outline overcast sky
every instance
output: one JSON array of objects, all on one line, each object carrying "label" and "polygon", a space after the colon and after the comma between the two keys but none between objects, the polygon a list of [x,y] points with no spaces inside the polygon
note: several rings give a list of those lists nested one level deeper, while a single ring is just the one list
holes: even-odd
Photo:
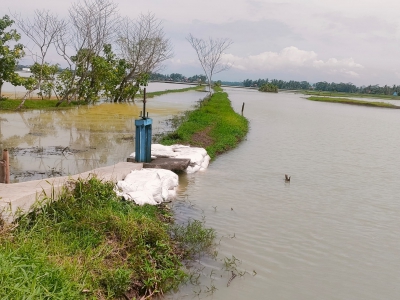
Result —
[{"label": "overcast sky", "polygon": [[[121,14],[134,18],[140,13],[152,12],[163,22],[164,28],[174,47],[174,57],[166,63],[163,73],[181,73],[187,76],[202,73],[194,51],[185,39],[189,33],[201,38],[216,37],[230,38],[234,42],[223,58],[233,63],[233,67],[228,71],[215,75],[215,79],[234,81],[241,81],[245,79],[272,78],[287,80],[306,80],[313,83],[318,81],[351,82],[357,85],[382,84],[400,84],[400,1],[390,0],[279,0],[275,1],[263,0],[203,0],[199,1],[185,0],[115,0]],[[15,0],[7,2],[8,9],[2,5],[0,10],[4,10],[1,15],[18,12],[23,16],[29,17],[34,9],[47,9],[65,17],[72,1],[60,0]]]}]

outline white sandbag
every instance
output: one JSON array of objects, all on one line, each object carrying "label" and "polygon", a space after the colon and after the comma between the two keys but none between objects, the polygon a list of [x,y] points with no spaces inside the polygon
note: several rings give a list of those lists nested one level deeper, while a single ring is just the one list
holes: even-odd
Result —
[{"label": "white sandbag", "polygon": [[[152,144],[151,149],[151,158],[154,159],[158,157],[165,157],[186,159],[190,159],[190,166],[186,170],[187,173],[192,173],[196,172],[200,170],[205,170],[208,166],[210,161],[210,157],[208,156],[207,151],[203,148],[196,147],[192,147],[185,145],[180,145],[178,144],[170,146],[166,146],[159,144]],[[133,153],[129,156],[134,157],[136,153]],[[166,194],[164,191],[163,199]]]},{"label": "white sandbag", "polygon": [[189,148],[191,147],[187,145],[175,144],[176,145],[171,145],[172,150],[176,152],[180,151],[179,150],[179,149],[184,148]]},{"label": "white sandbag", "polygon": [[132,171],[126,176],[124,180],[117,182],[115,192],[116,190],[117,195],[124,197],[127,201],[134,201],[136,204],[141,205],[148,204],[155,205],[167,200],[171,199],[176,196],[176,189],[178,185],[178,175],[169,170],[157,169],[144,169],[140,170],[136,170]]},{"label": "white sandbag", "polygon": [[204,158],[203,162],[201,164],[201,171],[205,170],[208,166],[210,161],[210,156],[208,155],[207,154]]},{"label": "white sandbag", "polygon": [[186,173],[191,174],[196,172],[200,170],[200,166],[198,165],[193,165],[195,166],[190,166],[186,169]]},{"label": "white sandbag", "polygon": [[183,154],[198,153],[202,155],[203,157],[207,155],[207,151],[203,148],[195,147],[177,147],[172,149],[174,149],[174,152],[178,152],[182,155]]},{"label": "white sandbag", "polygon": [[176,198],[177,192],[176,194],[176,189],[169,189],[168,192],[168,199],[172,199]]},{"label": "white sandbag", "polygon": [[152,205],[156,205],[159,204],[155,201],[153,196],[146,191],[137,191],[135,192],[131,192],[124,194],[125,201],[126,200],[134,201],[136,204],[141,205],[148,204]]},{"label": "white sandbag", "polygon": [[152,144],[151,147],[151,151],[173,151],[173,146],[166,146],[159,144]]},{"label": "white sandbag", "polygon": [[[145,183],[143,187],[143,190],[147,191],[153,196],[155,201],[160,202],[162,202],[162,198],[160,196],[162,189],[161,190],[162,183],[157,173],[151,173],[151,175],[145,177],[147,177],[148,178]],[[158,200],[155,199],[157,198]]]},{"label": "white sandbag", "polygon": [[151,155],[152,155],[156,157],[175,157],[176,155],[176,153],[174,151],[172,146],[166,146],[159,144],[152,144],[151,149]]},{"label": "white sandbag", "polygon": [[181,158],[190,159],[190,164],[193,165],[193,164],[197,165],[201,165],[202,161],[203,163],[204,157],[199,152],[191,151],[186,151],[184,152],[179,152],[179,154],[175,157],[177,158]]}]

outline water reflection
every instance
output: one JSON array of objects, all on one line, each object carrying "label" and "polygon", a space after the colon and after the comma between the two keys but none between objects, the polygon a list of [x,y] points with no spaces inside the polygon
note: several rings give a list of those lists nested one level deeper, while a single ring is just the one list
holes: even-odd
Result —
[{"label": "water reflection", "polygon": [[[242,102],[246,103],[244,115],[250,119],[251,128],[246,140],[235,149],[221,156],[212,163],[206,172],[188,176],[188,180],[194,180],[180,196],[176,202],[175,210],[179,220],[206,218],[207,225],[215,229],[221,239],[217,261],[201,260],[201,290],[206,291],[214,286],[218,289],[210,299],[285,299],[290,300],[333,299],[399,299],[400,295],[400,262],[398,258],[400,218],[400,176],[399,169],[400,165],[398,129],[400,125],[399,110],[315,102],[303,99],[301,95],[279,93],[272,94],[230,89],[229,96],[236,111],[240,112]],[[232,258],[232,254],[243,262],[237,268],[248,273],[243,277],[237,276],[227,288],[230,272],[220,275],[225,258]],[[178,294],[171,295],[166,299],[194,299],[200,286],[183,286]],[[284,174],[292,175],[290,184],[285,183]],[[210,295],[203,292],[202,297]]]},{"label": "water reflection", "polygon": [[[16,112],[3,112],[0,122],[0,150],[6,148],[10,149],[11,181],[16,182],[77,173],[123,161],[134,151],[134,133],[135,129],[134,120],[138,117],[142,107],[141,101],[136,103],[107,103],[63,110],[52,110]],[[192,91],[183,93],[170,94],[148,99],[147,110],[153,119],[153,130],[154,134],[170,129],[165,121],[169,118],[191,108],[204,94]]]}]

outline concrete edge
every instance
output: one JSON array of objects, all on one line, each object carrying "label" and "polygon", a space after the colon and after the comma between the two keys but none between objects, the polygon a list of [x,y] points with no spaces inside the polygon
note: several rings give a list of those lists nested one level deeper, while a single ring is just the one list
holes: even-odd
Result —
[{"label": "concrete edge", "polygon": [[111,180],[115,182],[123,179],[133,170],[139,170],[143,168],[143,163],[121,162],[114,165],[105,167],[97,168],[93,170],[70,176],[58,177],[11,184],[0,184],[0,217],[7,223],[13,222],[16,218],[22,214],[25,214],[31,211],[36,207],[41,205],[45,199],[49,199],[53,200],[57,199],[68,180],[76,180],[80,178],[85,179],[92,175],[96,175],[100,179],[107,181]]}]

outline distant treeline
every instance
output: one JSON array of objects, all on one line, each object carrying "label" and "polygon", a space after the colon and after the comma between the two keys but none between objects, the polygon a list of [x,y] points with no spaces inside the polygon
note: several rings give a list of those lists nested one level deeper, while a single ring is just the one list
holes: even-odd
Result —
[{"label": "distant treeline", "polygon": [[307,90],[312,89],[312,85],[306,81],[300,81],[302,82],[290,80],[292,81],[288,81],[273,79],[272,80],[266,79],[261,79],[255,80],[247,79],[243,81],[243,86],[248,87],[260,87],[268,83],[269,83],[276,86],[280,89],[300,89]]},{"label": "distant treeline", "polygon": [[204,75],[195,75],[190,77],[186,77],[181,74],[177,73],[173,73],[168,75],[157,73],[151,73],[150,76],[150,80],[163,81],[183,82],[201,82],[205,83],[206,81],[206,76]]},{"label": "distant treeline", "polygon": [[388,85],[382,86],[376,85],[362,86],[358,87],[351,83],[338,83],[319,82],[312,84],[306,81],[288,81],[272,79],[272,80],[267,79],[263,79],[253,80],[247,79],[243,81],[243,86],[248,87],[260,87],[268,83],[278,86],[279,89],[300,90],[309,90],[324,91],[333,92],[354,93],[377,94],[392,95],[395,93],[399,93],[400,89],[400,85],[396,86],[397,85],[389,86]]},{"label": "distant treeline", "polygon": [[[306,81],[296,81],[292,80],[288,81],[273,79],[272,80],[266,79],[259,79],[255,80],[247,79],[241,82],[219,81],[223,85],[253,87],[259,88],[269,83],[281,89],[294,90],[311,90],[333,92],[353,93],[376,94],[393,95],[395,92],[399,94],[400,90],[400,85],[396,85],[390,86],[386,85],[382,86],[376,85],[362,86],[358,87],[352,83],[337,83],[319,82],[312,84]],[[150,80],[170,81],[179,82],[206,82],[206,77],[203,75],[195,75],[190,77],[186,77],[178,73],[174,73],[167,75],[156,73],[152,73],[150,76]]]},{"label": "distant treeline", "polygon": [[392,95],[395,93],[399,93],[400,89],[400,85],[395,85],[391,86],[385,85],[384,86],[374,85],[364,86],[358,87],[351,83],[334,83],[322,82],[318,82],[313,85],[314,89],[318,91],[342,92],[347,93],[354,93],[373,94],[377,94]]}]

